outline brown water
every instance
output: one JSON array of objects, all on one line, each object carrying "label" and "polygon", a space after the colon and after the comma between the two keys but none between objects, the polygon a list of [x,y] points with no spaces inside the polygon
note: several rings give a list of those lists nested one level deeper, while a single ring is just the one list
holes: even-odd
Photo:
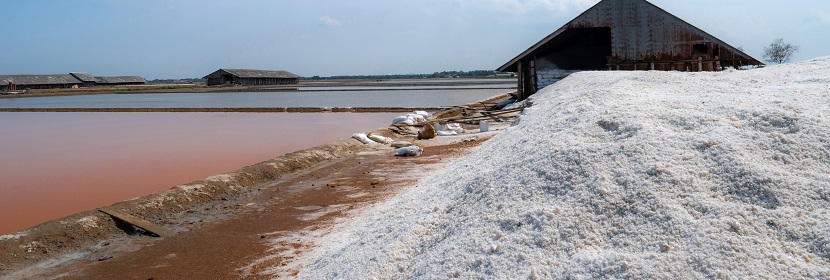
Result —
[{"label": "brown water", "polygon": [[209,176],[237,169],[295,151],[349,137],[354,132],[372,130],[388,125],[398,113],[0,113],[0,235],[24,229],[49,220],[156,192]]}]

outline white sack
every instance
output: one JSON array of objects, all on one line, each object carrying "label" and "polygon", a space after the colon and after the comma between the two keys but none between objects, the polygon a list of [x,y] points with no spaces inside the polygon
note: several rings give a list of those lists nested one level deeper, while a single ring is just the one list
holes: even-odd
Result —
[{"label": "white sack", "polygon": [[374,144],[375,142],[368,138],[366,134],[361,132],[362,133],[356,133],[352,135],[352,139],[353,138],[363,143],[364,144]]},{"label": "white sack", "polygon": [[405,147],[397,149],[394,155],[395,156],[420,156],[423,151],[423,149],[417,146],[407,146],[409,147]]}]

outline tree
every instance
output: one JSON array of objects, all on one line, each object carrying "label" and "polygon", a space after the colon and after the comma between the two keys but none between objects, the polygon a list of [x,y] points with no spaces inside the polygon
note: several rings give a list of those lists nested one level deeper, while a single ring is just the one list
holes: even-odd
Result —
[{"label": "tree", "polygon": [[793,45],[785,42],[780,38],[775,40],[768,46],[764,48],[764,53],[763,57],[765,61],[772,63],[776,63],[781,64],[789,62],[793,54],[799,51],[799,46]]}]

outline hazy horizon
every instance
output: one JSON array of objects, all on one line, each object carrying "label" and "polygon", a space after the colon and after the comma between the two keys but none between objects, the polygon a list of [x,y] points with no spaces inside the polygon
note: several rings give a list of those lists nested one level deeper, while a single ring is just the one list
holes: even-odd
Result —
[{"label": "hazy horizon", "polygon": [[[248,0],[232,2],[183,0],[91,0],[69,1],[30,0],[6,3],[0,22],[0,32],[7,40],[0,58],[0,74],[62,74],[78,71],[100,76],[138,75],[150,79],[177,79],[202,77],[220,68],[286,70],[305,77],[358,75],[421,74],[454,70],[494,70],[598,2],[594,0],[462,0],[385,1],[375,0],[335,1],[314,0],[298,2]],[[654,4],[759,59],[763,48],[778,37],[802,47],[792,60],[799,61],[830,54],[825,46],[830,37],[830,1],[809,0],[783,1],[730,1],[700,0],[693,3],[667,0],[650,0]]]}]

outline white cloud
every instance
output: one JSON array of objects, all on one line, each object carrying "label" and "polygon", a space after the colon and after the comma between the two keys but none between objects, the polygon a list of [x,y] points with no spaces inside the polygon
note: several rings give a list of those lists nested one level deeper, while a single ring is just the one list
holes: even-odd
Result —
[{"label": "white cloud", "polygon": [[566,12],[572,9],[585,10],[599,2],[599,0],[490,0],[490,1],[496,9],[509,9],[518,12],[524,12],[537,11],[541,9],[553,12]]},{"label": "white cloud", "polygon": [[340,21],[330,17],[330,16],[327,15],[322,17],[321,16],[320,20],[322,23],[328,26],[333,27],[342,26],[342,24]]}]

